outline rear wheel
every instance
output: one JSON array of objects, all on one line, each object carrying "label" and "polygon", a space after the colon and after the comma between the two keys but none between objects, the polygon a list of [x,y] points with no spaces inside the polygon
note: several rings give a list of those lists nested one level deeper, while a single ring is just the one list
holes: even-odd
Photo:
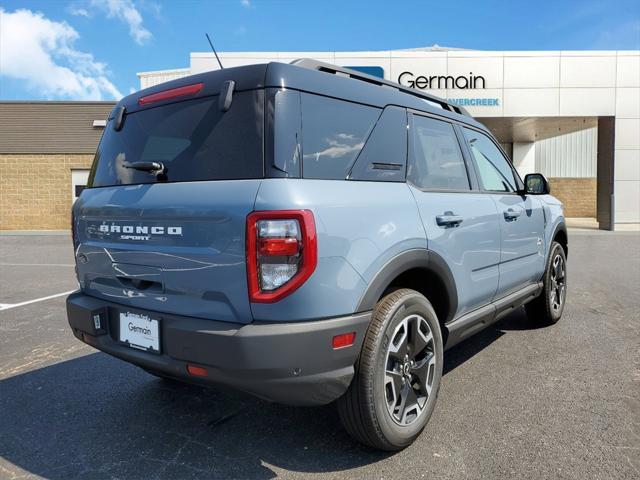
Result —
[{"label": "rear wheel", "polygon": [[343,424],[348,432],[359,441],[374,448],[393,451],[409,446],[425,427],[434,409],[442,375],[443,355],[442,337],[437,317],[429,301],[417,291],[401,289],[387,295],[376,305],[356,367],[355,376],[347,392],[338,401],[338,410]]},{"label": "rear wheel", "polygon": [[566,255],[562,246],[557,242],[553,242],[543,278],[543,290],[540,296],[530,302],[525,306],[527,314],[530,319],[542,324],[553,324],[559,321],[562,315],[565,304],[567,288],[567,278]]}]

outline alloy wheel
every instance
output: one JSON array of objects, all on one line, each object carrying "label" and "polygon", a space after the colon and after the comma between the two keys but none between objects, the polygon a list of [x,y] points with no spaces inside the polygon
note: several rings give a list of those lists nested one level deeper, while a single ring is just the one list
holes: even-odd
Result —
[{"label": "alloy wheel", "polygon": [[388,412],[394,421],[403,426],[409,425],[416,421],[422,413],[431,394],[436,366],[436,359],[433,334],[426,320],[419,315],[414,314],[408,316],[401,321],[395,329],[387,349],[385,371],[385,396]]},{"label": "alloy wheel", "polygon": [[553,260],[550,274],[551,282],[551,287],[549,292],[552,309],[556,312],[560,311],[563,305],[565,296],[566,286],[566,269],[565,262],[561,254],[557,254]]}]

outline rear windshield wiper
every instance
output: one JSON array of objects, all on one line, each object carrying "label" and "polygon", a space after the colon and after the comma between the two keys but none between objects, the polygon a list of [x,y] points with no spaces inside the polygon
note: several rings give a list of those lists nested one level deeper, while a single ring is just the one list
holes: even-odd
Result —
[{"label": "rear windshield wiper", "polygon": [[165,171],[165,167],[163,163],[159,162],[144,162],[140,161],[138,162],[133,162],[125,164],[125,168],[129,168],[141,171],[154,172],[161,173]]}]

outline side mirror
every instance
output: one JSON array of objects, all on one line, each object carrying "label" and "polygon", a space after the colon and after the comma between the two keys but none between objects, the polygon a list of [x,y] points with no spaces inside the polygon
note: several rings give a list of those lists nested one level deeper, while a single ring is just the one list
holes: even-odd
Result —
[{"label": "side mirror", "polygon": [[531,174],[527,174],[524,179],[525,189],[526,194],[538,195],[549,194],[550,192],[550,187],[548,182],[542,174],[538,173]]}]

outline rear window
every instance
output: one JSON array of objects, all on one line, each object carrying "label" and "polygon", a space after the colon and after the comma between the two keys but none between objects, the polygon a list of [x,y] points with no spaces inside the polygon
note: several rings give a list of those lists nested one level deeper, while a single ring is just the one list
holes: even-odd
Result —
[{"label": "rear window", "polygon": [[[264,111],[263,90],[235,93],[230,110],[222,113],[218,106],[218,96],[190,100],[151,108],[126,115],[122,129],[116,132],[110,121],[107,126],[97,151],[89,180],[89,186],[94,187],[148,183],[262,178],[263,174],[263,137]],[[127,168],[134,162],[161,162],[166,168],[162,174]]]}]

